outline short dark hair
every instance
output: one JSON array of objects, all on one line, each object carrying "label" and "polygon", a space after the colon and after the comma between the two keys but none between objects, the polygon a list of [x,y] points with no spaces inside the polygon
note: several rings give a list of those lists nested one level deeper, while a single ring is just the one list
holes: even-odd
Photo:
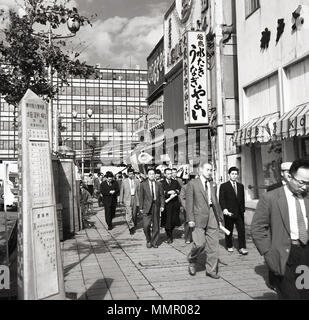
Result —
[{"label": "short dark hair", "polygon": [[235,172],[239,173],[239,169],[236,167],[232,167],[228,170],[228,174],[230,174],[234,171],[237,171]]},{"label": "short dark hair", "polygon": [[147,171],[147,175],[150,171],[154,171],[156,174],[156,170],[153,168],[148,168]]},{"label": "short dark hair", "polygon": [[164,170],[164,174],[166,174],[167,171],[172,171],[172,169],[171,168],[167,168]]},{"label": "short dark hair", "polygon": [[292,164],[290,168],[289,172],[291,175],[295,175],[297,173],[298,169],[302,168],[309,169],[309,160],[301,159],[297,160],[295,160]]},{"label": "short dark hair", "polygon": [[113,178],[114,176],[112,172],[111,171],[107,171],[105,175],[106,178],[111,178],[109,177]]},{"label": "short dark hair", "polygon": [[172,168],[172,171],[176,171],[177,173],[178,169],[176,168]]},{"label": "short dark hair", "polygon": [[127,171],[127,173],[133,173],[134,175],[135,172],[133,168],[129,168]]},{"label": "short dark hair", "polygon": [[161,176],[161,171],[158,169],[156,169],[155,172],[155,174],[160,174]]}]

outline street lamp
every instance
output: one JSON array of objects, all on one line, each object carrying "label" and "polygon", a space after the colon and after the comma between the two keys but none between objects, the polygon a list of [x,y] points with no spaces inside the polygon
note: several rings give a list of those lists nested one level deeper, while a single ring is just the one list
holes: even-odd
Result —
[{"label": "street lamp", "polygon": [[[78,120],[78,115],[77,111],[73,111],[72,114],[73,119],[81,123],[81,149],[82,167],[82,180],[84,177],[84,122],[88,121],[92,116],[93,114],[93,110],[89,108],[87,111],[87,116],[85,114],[81,114],[80,118]],[[86,117],[88,116],[88,118]]]}]

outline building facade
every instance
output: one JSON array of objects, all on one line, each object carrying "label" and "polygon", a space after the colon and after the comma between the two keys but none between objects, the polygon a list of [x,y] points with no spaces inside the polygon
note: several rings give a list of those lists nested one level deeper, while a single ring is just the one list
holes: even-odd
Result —
[{"label": "building facade", "polygon": [[234,133],[235,142],[240,152],[243,183],[245,184],[247,200],[255,203],[262,193],[271,185],[276,183],[280,178],[280,163],[286,161],[292,161],[298,158],[309,158],[309,95],[308,91],[309,79],[309,1],[279,0],[241,0],[236,2],[237,14],[237,24],[239,88],[240,114],[240,129]]},{"label": "building facade", "polygon": [[214,174],[216,182],[221,182],[226,179],[228,166],[237,164],[237,151],[233,143],[233,134],[238,124],[239,118],[238,105],[236,27],[235,0],[219,1],[195,0],[187,1],[175,0],[164,16],[164,62],[165,74],[163,115],[166,143],[166,152],[170,161],[174,165],[189,165],[190,171],[197,174],[197,166],[201,159],[206,159],[214,165]]},{"label": "building facade", "polygon": [[[89,167],[91,158],[98,165],[122,164],[138,139],[133,130],[135,121],[140,117],[147,105],[146,99],[148,95],[147,80],[147,71],[135,69],[104,69],[98,68],[96,77],[85,79],[70,78],[68,86],[61,87],[56,97],[52,102],[54,110],[58,110],[58,118],[61,125],[59,140],[61,144],[68,146],[76,151],[76,159],[80,162],[82,145],[81,132],[81,122],[74,119],[71,113],[77,111],[79,120],[81,116],[87,116],[87,110],[91,109],[93,113],[91,118],[84,122],[84,135],[85,173]],[[17,158],[17,150],[13,151],[16,144],[17,132],[13,127],[14,109],[1,99],[0,110],[1,127],[0,132],[0,158],[8,160]],[[57,79],[54,79],[54,84],[57,85]]]}]

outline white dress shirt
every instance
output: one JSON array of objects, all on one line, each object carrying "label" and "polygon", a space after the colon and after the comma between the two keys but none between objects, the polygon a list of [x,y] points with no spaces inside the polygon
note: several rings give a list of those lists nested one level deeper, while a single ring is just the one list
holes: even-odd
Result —
[{"label": "white dress shirt", "polygon": [[131,196],[134,196],[135,194],[135,183],[134,179],[130,179],[129,177],[129,182],[131,194]]},{"label": "white dress shirt", "polygon": [[149,179],[150,192],[151,191],[153,187],[154,199],[152,200],[156,200],[156,192],[155,181],[150,181]]},{"label": "white dress shirt", "polygon": [[[291,233],[290,234],[292,240],[298,240],[299,238],[299,233],[297,219],[296,204],[296,200],[292,193],[287,186],[285,184],[284,189],[288,204],[289,213],[290,229]],[[307,229],[308,229],[308,223],[306,215],[306,210],[305,206],[304,199],[299,199],[300,205]]]},{"label": "white dress shirt", "polygon": [[212,204],[211,195],[210,182],[208,180],[206,180],[204,176],[202,174],[200,177],[204,190],[205,191],[206,191],[205,186],[205,182],[207,181],[207,188],[208,197],[209,205],[211,205]]}]

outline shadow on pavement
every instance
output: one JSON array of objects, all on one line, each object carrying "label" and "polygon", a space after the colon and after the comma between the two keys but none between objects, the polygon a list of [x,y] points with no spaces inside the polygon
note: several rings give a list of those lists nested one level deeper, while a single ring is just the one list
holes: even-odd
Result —
[{"label": "shadow on pavement", "polygon": [[100,279],[95,282],[78,300],[103,300],[107,293],[109,293],[109,289],[108,289],[111,285],[113,281],[113,279],[107,278],[103,279]]}]

